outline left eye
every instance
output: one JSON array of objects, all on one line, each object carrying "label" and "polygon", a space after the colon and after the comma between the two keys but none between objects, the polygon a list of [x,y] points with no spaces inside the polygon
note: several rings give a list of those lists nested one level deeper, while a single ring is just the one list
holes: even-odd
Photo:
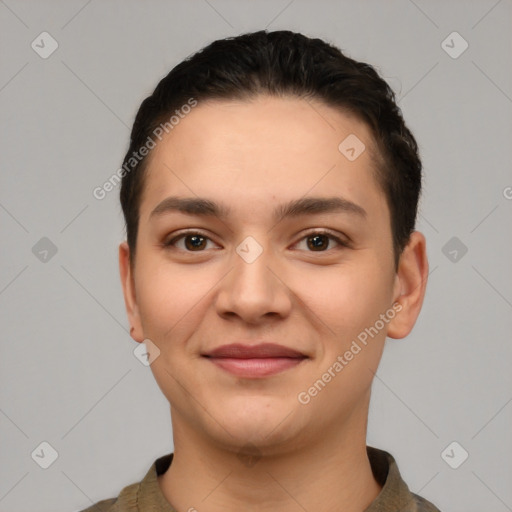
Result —
[{"label": "left eye", "polygon": [[300,242],[305,241],[308,248],[313,252],[325,252],[330,241],[335,241],[339,246],[346,247],[348,244],[338,237],[331,233],[327,232],[320,231],[318,232],[312,232],[303,237]]}]

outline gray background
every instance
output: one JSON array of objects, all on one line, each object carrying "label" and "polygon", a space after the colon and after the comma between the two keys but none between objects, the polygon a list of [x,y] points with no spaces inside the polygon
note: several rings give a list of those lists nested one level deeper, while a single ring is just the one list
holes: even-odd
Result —
[{"label": "gray background", "polygon": [[[129,129],[139,104],[176,63],[212,40],[262,28],[295,30],[332,41],[353,57],[374,64],[395,90],[406,119],[420,144],[425,171],[425,187],[418,227],[427,237],[431,272],[424,308],[413,332],[406,340],[389,340],[374,387],[367,443],[391,451],[411,489],[431,500],[445,512],[500,512],[512,509],[511,367],[512,289],[512,171],[512,2],[508,1],[278,1],[30,1],[0,0],[1,67],[0,102],[2,108],[0,214],[2,247],[0,273],[1,356],[0,361],[0,511],[77,511],[101,499],[117,496],[121,488],[142,478],[155,458],[172,450],[169,408],[150,371],[132,354],[137,345],[129,336],[118,271],[117,246],[124,236],[117,189],[100,202],[91,193],[117,170],[127,148]],[[44,470],[30,456],[46,440],[59,454],[53,465]],[[441,43],[456,30],[470,45],[458,58],[451,58]],[[60,46],[45,60],[30,45],[46,30]],[[462,446],[470,456],[457,470],[447,464],[461,461]],[[463,48],[461,39],[447,39],[452,52]],[[46,236],[58,250],[43,256]],[[460,443],[446,457],[440,454],[453,441]]]}]

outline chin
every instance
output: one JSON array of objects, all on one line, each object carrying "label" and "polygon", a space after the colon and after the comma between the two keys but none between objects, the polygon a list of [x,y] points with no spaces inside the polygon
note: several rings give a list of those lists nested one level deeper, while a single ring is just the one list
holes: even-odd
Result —
[{"label": "chin", "polygon": [[300,433],[301,427],[297,417],[293,412],[294,405],[285,406],[279,401],[273,404],[269,397],[263,397],[258,400],[245,399],[242,403],[233,402],[228,407],[225,403],[222,410],[211,411],[213,418],[222,418],[221,422],[222,427],[208,416],[207,421],[214,429],[214,435],[221,444],[232,447],[230,449],[236,451],[246,446],[255,446],[261,449],[268,449],[272,450],[291,442],[296,435]]}]

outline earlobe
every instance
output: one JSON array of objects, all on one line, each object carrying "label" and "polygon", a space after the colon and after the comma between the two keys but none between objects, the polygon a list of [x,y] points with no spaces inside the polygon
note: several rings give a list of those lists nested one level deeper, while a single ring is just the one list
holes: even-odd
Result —
[{"label": "earlobe", "polygon": [[130,250],[126,240],[119,245],[119,265],[120,275],[126,310],[129,322],[131,326],[130,335],[135,341],[142,342],[144,338],[136,297],[134,279],[130,263]]},{"label": "earlobe", "polygon": [[424,235],[418,231],[414,231],[411,235],[408,243],[401,254],[399,265],[396,276],[394,295],[394,303],[400,303],[401,309],[389,324],[387,335],[392,338],[403,338],[410,333],[420,313],[425,294],[428,275],[428,261],[426,251],[426,241]]}]

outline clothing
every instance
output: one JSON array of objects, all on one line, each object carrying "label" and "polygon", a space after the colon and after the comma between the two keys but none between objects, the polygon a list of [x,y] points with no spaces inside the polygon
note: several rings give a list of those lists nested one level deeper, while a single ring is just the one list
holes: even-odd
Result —
[{"label": "clothing", "polygon": [[[367,447],[367,452],[374,476],[382,487],[381,491],[377,497],[364,512],[441,512],[434,505],[418,495],[410,492],[406,484],[402,479],[394,458],[387,452],[371,447]],[[80,512],[176,512],[162,493],[157,480],[157,476],[163,474],[170,467],[174,453],[170,453],[155,460],[153,464],[141,482],[132,484],[123,488],[118,497],[101,501]]]}]

